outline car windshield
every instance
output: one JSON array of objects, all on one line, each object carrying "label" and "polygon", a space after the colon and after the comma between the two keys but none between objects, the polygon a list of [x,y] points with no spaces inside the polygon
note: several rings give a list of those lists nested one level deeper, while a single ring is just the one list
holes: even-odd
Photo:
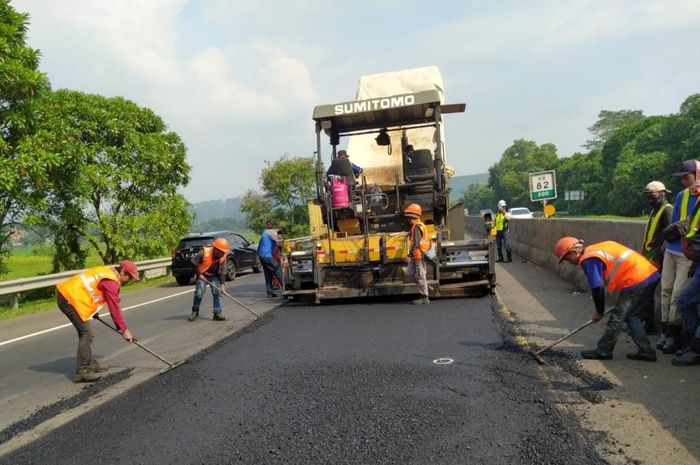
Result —
[{"label": "car windshield", "polygon": [[180,240],[178,247],[180,249],[185,249],[189,248],[206,246],[211,245],[213,241],[213,237],[208,237],[198,237],[184,238]]},{"label": "car windshield", "polygon": [[528,214],[530,213],[529,209],[525,208],[513,208],[515,209],[511,209],[511,214]]}]

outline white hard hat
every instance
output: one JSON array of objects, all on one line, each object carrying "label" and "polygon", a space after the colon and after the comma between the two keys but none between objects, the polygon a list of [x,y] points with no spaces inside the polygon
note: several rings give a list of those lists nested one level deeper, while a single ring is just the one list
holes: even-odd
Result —
[{"label": "white hard hat", "polygon": [[501,207],[505,207],[506,205],[506,204],[505,200],[499,200],[498,202],[498,206]]}]

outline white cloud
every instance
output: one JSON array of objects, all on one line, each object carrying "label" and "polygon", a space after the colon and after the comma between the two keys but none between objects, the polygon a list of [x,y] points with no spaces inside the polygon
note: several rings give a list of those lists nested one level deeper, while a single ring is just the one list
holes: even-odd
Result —
[{"label": "white cloud", "polygon": [[[31,12],[29,42],[43,52],[42,66],[48,73],[54,87],[63,87],[106,95],[121,95],[153,109],[182,136],[189,150],[188,161],[193,167],[191,184],[186,191],[193,202],[208,199],[215,195],[235,196],[254,186],[265,157],[255,152],[255,131],[265,132],[264,125],[271,122],[298,119],[299,114],[308,117],[310,106],[317,102],[318,96],[311,79],[308,64],[282,47],[253,38],[235,43],[232,35],[222,43],[202,42],[201,48],[191,47],[188,55],[184,53],[183,41],[187,40],[183,31],[189,18],[183,17],[188,6],[188,0],[125,0],[95,1],[63,0],[59,3],[49,0],[21,1],[12,3],[17,10]],[[230,173],[236,173],[237,183],[227,194],[221,193],[221,185],[230,188]],[[289,148],[283,145],[267,157],[273,159]],[[210,170],[214,164],[222,169]]]},{"label": "white cloud", "polygon": [[600,41],[614,37],[620,37],[642,32],[695,27],[700,23],[700,2],[693,0],[666,1],[662,0],[638,1],[634,0],[607,2],[596,0],[570,2],[525,2],[512,9],[494,8],[474,15],[462,16],[451,22],[439,25],[422,33],[421,38],[440,37],[444,43],[457,43],[461,45],[454,53],[463,57],[485,57],[498,53],[519,50],[543,53],[548,53],[588,41]]}]

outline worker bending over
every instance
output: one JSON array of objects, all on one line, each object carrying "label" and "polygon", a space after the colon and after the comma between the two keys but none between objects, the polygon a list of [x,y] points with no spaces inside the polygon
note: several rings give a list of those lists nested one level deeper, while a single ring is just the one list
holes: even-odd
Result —
[{"label": "worker bending over", "polygon": [[604,333],[598,342],[596,349],[582,351],[581,356],[586,359],[608,360],[613,358],[613,351],[624,322],[627,323],[629,333],[638,348],[638,352],[627,354],[628,359],[655,362],[657,353],[651,346],[641,322],[640,317],[646,306],[652,304],[655,286],[660,277],[656,267],[647,260],[644,256],[621,244],[611,241],[600,242],[584,248],[582,240],[572,237],[563,237],[555,244],[555,252],[560,262],[565,260],[576,265],[581,265],[586,275],[592,292],[595,308],[592,318],[594,322],[600,321],[605,313],[605,289],[612,293],[619,293],[610,316]]}]

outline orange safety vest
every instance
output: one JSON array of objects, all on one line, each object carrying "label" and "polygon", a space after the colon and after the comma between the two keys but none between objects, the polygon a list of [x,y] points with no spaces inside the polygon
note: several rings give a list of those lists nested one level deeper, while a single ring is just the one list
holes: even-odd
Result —
[{"label": "orange safety vest", "polygon": [[410,235],[411,245],[414,240],[414,232],[416,227],[420,228],[421,234],[421,238],[420,242],[418,246],[415,250],[412,259],[422,259],[424,255],[424,252],[428,251],[431,247],[431,241],[428,236],[426,227],[424,223],[419,219],[413,219],[411,225]]},{"label": "orange safety vest", "polygon": [[[198,265],[196,270],[198,275],[202,274],[213,265],[213,247],[203,247],[203,257],[202,262]],[[226,253],[221,258],[217,259],[220,266],[224,264],[226,260]]]},{"label": "orange safety vest", "polygon": [[606,241],[590,245],[585,248],[580,260],[581,262],[589,258],[597,258],[604,262],[605,267],[604,274],[605,286],[609,291],[614,292],[622,290],[639,284],[659,270],[642,255],[625,246],[613,241]]},{"label": "orange safety vest", "polygon": [[98,287],[99,283],[105,279],[109,279],[121,284],[118,274],[114,269],[106,266],[100,266],[88,269],[60,283],[56,286],[61,295],[71,304],[83,321],[90,319],[106,302],[102,292]]}]

